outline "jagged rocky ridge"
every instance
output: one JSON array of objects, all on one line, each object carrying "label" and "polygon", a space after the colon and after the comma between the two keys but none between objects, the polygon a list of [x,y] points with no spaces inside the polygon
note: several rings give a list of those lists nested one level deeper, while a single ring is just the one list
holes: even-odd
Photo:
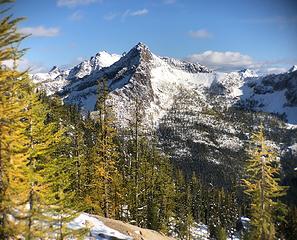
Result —
[{"label": "jagged rocky ridge", "polygon": [[173,97],[181,87],[193,90],[203,98],[211,95],[212,99],[207,102],[211,105],[218,103],[227,106],[237,105],[251,110],[267,112],[282,115],[289,123],[297,124],[297,75],[296,68],[292,67],[288,72],[276,75],[260,76],[248,69],[237,72],[225,73],[213,72],[206,67],[199,64],[154,55],[144,44],[140,43],[123,56],[101,52],[89,60],[84,61],[73,68],[68,70],[61,70],[55,66],[49,73],[33,75],[33,79],[40,84],[50,94],[56,93],[62,97],[65,103],[78,105],[85,110],[93,111],[95,105],[98,80],[105,78],[109,80],[110,95],[117,108],[118,117],[128,117],[127,106],[137,97],[142,101],[146,112],[156,123],[170,107],[173,102]]},{"label": "jagged rocky ridge", "polygon": [[[297,123],[297,70],[293,67],[287,72],[276,75],[259,76],[251,70],[246,69],[238,72],[224,73],[214,72],[202,65],[165,57],[159,57],[152,53],[143,43],[139,43],[126,54],[122,56],[107,54],[109,61],[104,61],[100,53],[88,61],[83,62],[70,70],[61,70],[54,67],[49,73],[33,75],[33,79],[50,94],[55,93],[62,97],[65,104],[75,104],[81,107],[83,111],[94,111],[97,96],[98,80],[108,78],[110,100],[113,105],[120,126],[125,126],[133,116],[134,107],[136,102],[140,102],[143,110],[145,126],[154,126],[158,131],[161,146],[171,157],[175,165],[187,171],[194,170],[203,176],[204,180],[219,185],[227,185],[236,180],[247,157],[245,151],[251,132],[262,122],[269,127],[266,133],[272,145],[280,151],[284,159],[294,159],[295,153],[291,149],[297,141],[297,131],[295,127]],[[284,170],[288,162],[283,162]]]}]

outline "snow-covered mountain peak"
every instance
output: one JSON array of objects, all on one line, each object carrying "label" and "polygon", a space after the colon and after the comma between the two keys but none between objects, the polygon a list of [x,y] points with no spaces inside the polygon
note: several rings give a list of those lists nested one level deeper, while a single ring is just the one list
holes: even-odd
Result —
[{"label": "snow-covered mountain peak", "polygon": [[128,54],[126,55],[130,56],[129,53],[135,56],[139,56],[140,59],[138,60],[148,62],[151,60],[152,60],[152,54],[150,50],[144,43],[140,42],[137,45],[131,49]]},{"label": "snow-covered mountain peak", "polygon": [[68,79],[78,78],[82,78],[86,76],[91,74],[94,71],[98,71],[104,67],[108,67],[121,58],[121,55],[115,54],[111,54],[105,51],[100,51],[102,52],[98,52],[95,56],[92,56],[89,60],[85,60],[70,70],[69,74]]},{"label": "snow-covered mountain peak", "polygon": [[146,44],[142,43],[144,42],[139,42],[135,47],[136,49],[141,50],[149,50],[149,49]]},{"label": "snow-covered mountain peak", "polygon": [[41,83],[45,81],[47,81],[45,82],[51,81],[59,77],[60,76],[65,76],[63,75],[67,74],[68,70],[62,70],[56,66],[53,66],[49,72],[47,73],[37,73],[32,76],[35,83]]},{"label": "snow-covered mountain peak", "polygon": [[121,69],[121,74],[123,74],[123,70],[125,72],[135,71],[138,68],[147,68],[149,64],[150,66],[152,59],[153,61],[153,55],[149,49],[146,45],[140,42],[135,46],[127,53],[122,56],[119,61],[115,62],[114,64],[110,66],[110,71],[120,71]]},{"label": "snow-covered mountain peak", "polygon": [[297,71],[297,65],[293,65],[288,71],[288,73],[291,73]]},{"label": "snow-covered mountain peak", "polygon": [[107,51],[103,50],[104,51],[98,51],[100,52],[96,53],[96,56],[106,55],[110,55]]},{"label": "snow-covered mountain peak", "polygon": [[96,66],[98,66],[98,68],[108,67],[121,58],[121,55],[115,54],[111,54],[105,51],[99,51],[95,56],[90,58],[90,61],[91,65]]},{"label": "snow-covered mountain peak", "polygon": [[238,72],[242,75],[243,78],[247,78],[258,77],[258,74],[254,71],[250,69],[243,69]]}]

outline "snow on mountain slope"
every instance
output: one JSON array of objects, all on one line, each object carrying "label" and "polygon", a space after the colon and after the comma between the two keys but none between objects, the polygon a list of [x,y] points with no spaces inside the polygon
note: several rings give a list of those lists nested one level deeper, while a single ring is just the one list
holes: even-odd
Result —
[{"label": "snow on mountain slope", "polygon": [[90,60],[85,60],[79,64],[73,67],[72,69],[62,70],[55,66],[47,73],[39,73],[32,75],[33,81],[44,89],[45,89],[48,95],[56,93],[62,90],[66,86],[72,82],[74,82],[90,74],[95,71],[98,71],[103,68],[108,67],[121,58],[121,55],[114,54],[110,54],[104,51],[98,53],[94,56],[89,59]]},{"label": "snow on mountain slope", "polygon": [[245,78],[243,76],[240,72],[222,73],[218,72],[217,74],[216,72],[215,78],[211,85],[209,89],[211,93],[215,94],[216,95],[221,95],[233,99],[242,95],[242,90],[241,92],[240,88],[244,83]]},{"label": "snow on mountain slope", "polygon": [[[152,101],[150,106],[147,110],[148,114],[150,114],[155,122],[159,119],[169,110],[172,105],[174,100],[174,96],[178,94],[180,88],[186,88],[193,89],[203,97],[204,88],[208,88],[214,80],[215,75],[206,68],[206,67],[198,65],[191,69],[185,67],[185,63],[174,59],[174,65],[171,64],[173,60],[171,59],[168,63],[168,59],[160,58],[153,54],[152,64],[153,63],[151,71],[151,82],[154,95],[154,100]],[[181,63],[183,67],[180,68]]]},{"label": "snow on mountain slope", "polygon": [[[140,43],[130,51],[127,55],[133,55],[138,56],[138,61],[133,62],[133,69],[136,69],[130,77],[126,75],[121,81],[116,81],[112,78],[110,83],[111,89],[115,89],[110,95],[114,104],[116,113],[122,124],[126,124],[124,121],[131,118],[131,113],[135,107],[136,102],[140,101],[145,113],[144,116],[146,120],[149,124],[158,124],[158,121],[169,109],[173,103],[173,99],[181,87],[191,88],[198,92],[202,92],[204,88],[209,87],[214,77],[213,73],[203,66],[199,64],[195,64],[177,60],[175,59],[159,57],[150,52],[147,46],[141,43]],[[123,64],[122,69],[132,68]],[[121,70],[116,74],[122,75]],[[115,64],[120,64],[122,59]]]},{"label": "snow on mountain slope", "polygon": [[233,105],[256,111],[262,111],[282,115],[292,124],[297,124],[297,93],[296,66],[292,67],[288,72],[276,75],[259,76],[251,70],[245,69],[237,72],[223,73],[210,71],[204,66],[197,64],[166,57],[160,57],[153,54],[144,43],[139,43],[124,56],[102,52],[97,54],[89,60],[84,61],[70,70],[61,70],[54,67],[49,73],[33,75],[34,81],[40,84],[50,94],[56,93],[62,97],[65,103],[79,105],[84,111],[93,111],[97,99],[98,81],[107,78],[110,91],[110,101],[114,104],[117,117],[123,123],[129,119],[136,102],[141,102],[147,120],[157,124],[159,120],[173,104],[175,95],[179,92],[179,88],[186,88],[196,93],[209,105],[220,104],[228,107]]},{"label": "snow on mountain slope", "polygon": [[105,51],[103,51],[98,53],[94,56],[89,59],[90,60],[85,60],[70,70],[68,78],[70,79],[77,78],[82,78],[86,76],[91,74],[93,71],[97,71],[105,67],[108,67],[121,58],[121,55],[114,54],[110,54]]},{"label": "snow on mountain slope", "polygon": [[[115,105],[116,111],[118,113],[118,117],[121,118],[120,110],[124,111],[127,106],[122,107],[121,109],[122,103],[129,104],[131,100],[137,96],[142,97],[147,97],[147,101],[151,101],[152,93],[151,95],[150,76],[150,60],[152,56],[150,52],[146,51],[146,47],[142,44],[138,44],[119,60],[107,68],[103,68],[98,71],[94,71],[89,75],[85,76],[81,80],[75,81],[64,87],[60,94],[64,99],[64,102],[81,106],[85,110],[93,112],[96,101],[97,95],[98,81],[104,79],[108,79],[109,88],[111,92],[110,96]],[[125,114],[121,116],[125,117]]]},{"label": "snow on mountain slope", "polygon": [[295,72],[293,71],[297,71],[297,65],[293,65],[288,71],[290,73]]},{"label": "snow on mountain slope", "polygon": [[289,70],[288,72],[276,75],[269,75],[257,78],[250,79],[240,88],[242,92],[241,100],[240,104],[246,107],[248,103],[250,105],[247,107],[253,109],[251,110],[267,112],[279,115],[283,115],[284,119],[288,121],[288,123],[297,124],[297,71],[293,71],[293,72]]},{"label": "snow on mountain slope", "polygon": [[250,69],[243,69],[237,72],[240,74],[242,74],[240,75],[244,78],[251,78],[258,77],[258,74],[254,71]]},{"label": "snow on mountain slope", "polygon": [[219,103],[228,106],[237,106],[246,109],[262,112],[272,113],[283,117],[283,119],[292,124],[297,124],[297,71],[293,71],[289,70],[288,72],[280,74],[275,74],[264,76],[258,76],[250,70],[243,70],[243,71],[227,73],[217,73],[216,77],[209,89],[211,94],[211,100],[212,104],[217,104]]},{"label": "snow on mountain slope", "polygon": [[68,224],[68,228],[75,230],[86,228],[90,229],[89,233],[85,238],[85,240],[89,240],[93,239],[100,240],[117,239],[128,240],[132,240],[132,237],[123,234],[118,231],[107,226],[101,221],[96,216],[84,213],[81,213],[79,216],[74,219],[69,223]]},{"label": "snow on mountain slope", "polygon": [[[121,221],[89,214],[85,213],[81,213],[74,219],[68,223],[68,228],[76,230],[81,229],[90,228],[89,233],[83,238],[86,240],[133,240],[174,240],[174,238],[168,237],[156,231],[148,229],[141,228]],[[68,239],[73,239],[72,237]],[[199,234],[199,232],[196,233]]]},{"label": "snow on mountain slope", "polygon": [[51,95],[57,92],[62,90],[64,86],[68,85],[67,77],[69,73],[69,70],[62,70],[55,66],[47,73],[37,73],[33,75],[32,76],[33,81],[44,89],[45,89],[48,95]]}]

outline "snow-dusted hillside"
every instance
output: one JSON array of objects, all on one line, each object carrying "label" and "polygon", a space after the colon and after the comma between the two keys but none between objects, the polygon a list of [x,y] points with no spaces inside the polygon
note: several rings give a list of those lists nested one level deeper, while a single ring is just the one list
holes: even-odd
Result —
[{"label": "snow-dusted hillside", "polygon": [[244,103],[251,103],[253,100],[253,106],[250,106],[253,110],[267,112],[276,114],[283,115],[284,119],[293,124],[297,124],[297,71],[292,71],[292,67],[288,72],[283,74],[263,76],[258,78],[250,79],[241,87],[243,93],[240,100]]},{"label": "snow-dusted hillside", "polygon": [[108,67],[121,58],[121,55],[114,54],[110,54],[104,51],[102,51],[93,56],[89,60],[85,60],[77,65],[70,69],[65,70],[59,69],[56,65],[47,73],[39,73],[32,75],[34,82],[39,85],[46,90],[47,94],[50,95],[61,91],[66,86],[74,82],[78,81],[86,76],[90,75],[92,73],[100,70],[103,68]]},{"label": "snow-dusted hillside", "polygon": [[290,124],[297,124],[297,78],[296,65],[287,72],[279,75],[258,76],[252,71],[248,69],[237,72],[226,73],[212,72],[205,66],[175,59],[164,57],[159,57],[152,53],[143,43],[139,43],[124,56],[102,52],[68,70],[61,70],[55,66],[49,73],[41,73],[33,75],[34,81],[38,83],[50,94],[57,93],[63,98],[65,103],[78,105],[84,110],[93,111],[97,97],[98,81],[106,77],[109,81],[110,96],[115,108],[118,119],[125,123],[125,119],[129,119],[134,105],[136,100],[140,100],[145,111],[146,118],[156,123],[163,117],[173,104],[175,96],[181,88],[186,88],[196,93],[210,105],[238,106],[250,110],[267,112],[282,115]]}]

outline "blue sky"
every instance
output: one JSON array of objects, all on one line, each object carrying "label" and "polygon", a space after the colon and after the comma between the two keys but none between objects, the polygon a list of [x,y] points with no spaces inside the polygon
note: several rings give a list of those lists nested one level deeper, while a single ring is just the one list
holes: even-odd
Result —
[{"label": "blue sky", "polygon": [[76,64],[79,60],[88,58],[100,51],[105,50],[111,53],[122,53],[128,50],[140,41],[145,43],[157,55],[167,56],[201,62],[214,69],[231,70],[245,67],[266,69],[268,71],[279,71],[297,63],[297,2],[286,0],[161,0],[17,0],[12,10],[15,16],[26,16],[27,20],[20,24],[20,31],[33,34],[21,46],[30,48],[22,64],[32,66],[33,71],[47,70],[54,65],[63,66]]}]

